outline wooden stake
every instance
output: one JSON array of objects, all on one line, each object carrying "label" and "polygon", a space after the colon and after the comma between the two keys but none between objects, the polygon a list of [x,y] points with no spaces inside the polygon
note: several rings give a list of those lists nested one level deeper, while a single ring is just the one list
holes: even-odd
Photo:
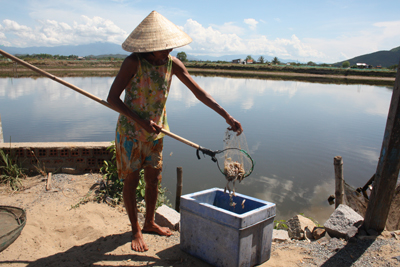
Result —
[{"label": "wooden stake", "polygon": [[52,173],[51,172],[49,173],[48,174],[46,185],[46,189],[47,191],[51,189],[51,181]]},{"label": "wooden stake", "polygon": [[372,229],[378,232],[380,232],[384,230],[393,198],[400,168],[400,72],[398,68],[390,105],[381,151],[375,175],[374,185],[370,197],[363,225],[366,230]]},{"label": "wooden stake", "polygon": [[335,208],[337,208],[340,204],[344,204],[344,188],[343,169],[343,161],[341,156],[336,156],[334,159],[335,179]]},{"label": "wooden stake", "polygon": [[1,119],[1,115],[0,117],[0,143],[4,143],[3,133]]},{"label": "wooden stake", "polygon": [[176,195],[175,210],[178,212],[180,212],[180,198],[182,193],[183,181],[182,175],[183,171],[182,172],[182,167],[178,167],[177,170],[177,184]]}]

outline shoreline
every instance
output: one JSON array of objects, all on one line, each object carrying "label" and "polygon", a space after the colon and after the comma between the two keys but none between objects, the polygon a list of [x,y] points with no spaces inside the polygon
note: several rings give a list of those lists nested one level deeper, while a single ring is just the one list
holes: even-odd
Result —
[{"label": "shoreline", "polygon": [[[384,86],[394,86],[396,72],[386,71],[364,70],[366,71],[354,70],[331,69],[299,68],[271,67],[267,68],[257,67],[226,66],[222,64],[216,66],[198,65],[187,64],[186,66],[190,74],[194,75],[211,76],[216,76],[232,78],[248,78],[296,81],[323,83],[346,84],[362,84]],[[36,62],[32,65],[39,65],[41,69],[60,77],[73,77],[116,76],[119,70],[119,66],[115,64],[106,67],[92,66],[67,66],[63,67],[59,64],[55,65],[37,64]],[[35,72],[22,66],[14,68],[10,66],[0,66],[0,78],[12,78],[41,77],[42,75]]]}]

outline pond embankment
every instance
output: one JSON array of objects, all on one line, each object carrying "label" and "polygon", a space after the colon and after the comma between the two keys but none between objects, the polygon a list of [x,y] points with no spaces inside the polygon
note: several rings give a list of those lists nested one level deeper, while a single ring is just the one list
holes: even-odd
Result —
[{"label": "pond embankment", "polygon": [[58,172],[74,174],[91,173],[99,173],[100,169],[103,165],[105,161],[111,160],[112,154],[107,148],[111,146],[111,142],[55,142],[17,143],[0,143],[0,149],[2,150],[11,157],[17,159],[18,165],[28,171],[29,174],[52,172]]},{"label": "pond embankment", "polygon": [[[238,78],[250,78],[265,79],[288,80],[323,83],[348,84],[364,84],[388,86],[393,86],[396,74],[396,71],[383,69],[346,69],[329,67],[309,66],[273,65],[261,64],[256,64],[246,65],[226,63],[216,63],[188,62],[184,64],[192,75],[215,76]],[[121,59],[114,60],[32,60],[27,62],[60,77],[89,77],[94,76],[98,77],[113,76],[117,74],[122,63]],[[0,61],[0,77],[36,77],[40,75],[24,67],[12,62],[6,61]]]}]

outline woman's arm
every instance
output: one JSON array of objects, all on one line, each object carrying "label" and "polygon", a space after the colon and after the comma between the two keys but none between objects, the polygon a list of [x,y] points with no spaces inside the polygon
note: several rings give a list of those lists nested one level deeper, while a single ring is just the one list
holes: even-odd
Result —
[{"label": "woman's arm", "polygon": [[193,79],[182,62],[175,57],[171,57],[173,58],[173,72],[179,79],[183,83],[191,90],[195,97],[209,107],[222,116],[231,127],[229,129],[234,131],[238,133],[239,136],[243,130],[241,124],[236,120],[224,109],[216,102],[212,96],[198,85]]}]

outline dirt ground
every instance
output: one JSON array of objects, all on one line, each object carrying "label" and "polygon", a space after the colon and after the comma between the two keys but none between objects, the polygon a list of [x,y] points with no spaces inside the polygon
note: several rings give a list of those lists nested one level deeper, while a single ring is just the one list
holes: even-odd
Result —
[{"label": "dirt ground", "polygon": [[[24,189],[16,193],[12,193],[5,186],[0,187],[0,205],[7,205],[20,207],[26,210],[27,216],[27,223],[20,236],[6,249],[0,253],[0,266],[195,266],[211,266],[203,261],[179,250],[180,235],[177,231],[170,237],[165,237],[149,234],[144,234],[145,241],[149,246],[149,251],[142,253],[133,252],[130,247],[131,236],[129,220],[123,208],[115,208],[103,203],[99,203],[91,201],[84,203],[87,199],[93,198],[95,189],[101,176],[97,174],[76,175],[54,174],[52,178],[51,189],[47,191],[45,177],[39,176],[29,178],[24,181]],[[400,256],[400,241],[394,235],[389,237],[352,242],[336,239],[327,240],[318,242],[293,241],[286,243],[272,243],[271,259],[259,266],[400,266],[400,262],[392,256]]]}]

